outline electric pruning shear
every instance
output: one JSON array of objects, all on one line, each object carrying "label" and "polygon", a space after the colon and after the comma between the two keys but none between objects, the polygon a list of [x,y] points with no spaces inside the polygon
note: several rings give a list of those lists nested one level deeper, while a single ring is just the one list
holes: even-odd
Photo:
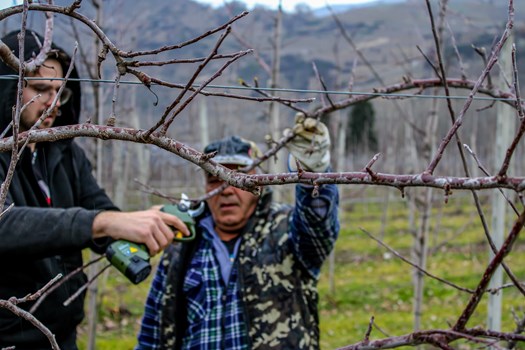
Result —
[{"label": "electric pruning shear", "polygon": [[[106,251],[106,257],[110,263],[114,266],[134,284],[138,284],[148,277],[151,271],[150,257],[147,248],[144,244],[136,243],[125,240],[117,240],[109,245]],[[201,202],[196,209],[191,209],[191,203],[187,195],[183,193],[181,196],[181,201],[175,205],[164,205],[161,209],[161,211],[177,216],[188,228],[190,232],[190,236],[186,236],[180,231],[176,229],[174,240],[180,242],[187,242],[195,239],[196,234],[194,218],[200,215],[204,209],[204,202]]]}]

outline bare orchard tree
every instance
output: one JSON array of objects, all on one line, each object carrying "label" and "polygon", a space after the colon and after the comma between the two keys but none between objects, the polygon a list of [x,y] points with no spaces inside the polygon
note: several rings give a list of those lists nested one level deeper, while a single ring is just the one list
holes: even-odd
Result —
[{"label": "bare orchard tree", "polygon": [[[20,149],[33,142],[53,141],[78,137],[119,140],[158,147],[224,180],[224,186],[192,201],[197,202],[215,194],[230,185],[258,194],[263,186],[299,183],[313,185],[314,196],[323,183],[384,186],[397,188],[403,196],[406,188],[436,189],[443,192],[446,200],[456,190],[471,191],[481,219],[483,214],[476,198],[479,191],[508,189],[520,194],[525,188],[525,176],[509,176],[508,169],[515,160],[515,152],[525,133],[525,121],[518,79],[515,48],[512,52],[513,72],[511,85],[505,90],[494,89],[488,79],[514,26],[514,0],[508,0],[508,21],[489,55],[481,74],[471,80],[465,76],[448,77],[442,56],[441,25],[435,26],[430,0],[426,1],[433,35],[436,55],[427,59],[436,77],[417,79],[404,78],[395,84],[374,89],[371,94],[353,95],[337,100],[328,94],[321,107],[312,112],[301,107],[309,99],[288,99],[274,96],[257,86],[252,87],[258,97],[237,94],[213,92],[206,87],[221,75],[234,62],[251,53],[251,49],[223,54],[218,52],[231,32],[231,25],[247,16],[246,12],[233,17],[222,25],[190,40],[149,50],[127,50],[116,45],[101,27],[80,12],[80,0],[67,7],[29,2],[0,11],[0,21],[21,13],[24,20],[29,12],[43,12],[46,16],[45,40],[39,55],[26,62],[15,56],[0,42],[0,57],[18,73],[20,91],[26,74],[34,70],[43,63],[48,52],[53,31],[53,14],[67,17],[85,27],[99,39],[102,49],[98,54],[99,71],[110,55],[115,62],[114,71],[113,99],[105,122],[93,121],[47,129],[33,129],[20,133],[17,129],[22,108],[20,96],[13,115],[13,137],[0,139],[0,152],[12,152],[12,163],[0,190],[0,198],[3,210],[7,192]],[[325,173],[309,173],[300,168],[296,173],[259,174],[249,175],[228,169],[214,162],[212,154],[204,154],[170,136],[170,130],[175,129],[175,120],[197,96],[211,96],[235,100],[279,103],[286,108],[315,118],[347,108],[359,102],[371,100],[394,92],[431,90],[442,87],[448,97],[447,113],[451,120],[450,126],[438,145],[429,137],[430,154],[424,169],[407,174],[383,173],[372,170],[381,156],[376,154],[362,169]],[[476,288],[470,289],[456,285],[426,271],[423,257],[413,262],[396,253],[399,258],[410,264],[421,274],[469,294],[470,298],[455,317],[456,321],[447,329],[434,329],[422,330],[371,341],[373,318],[363,340],[343,349],[378,349],[427,344],[443,349],[453,349],[451,343],[459,339],[479,344],[496,345],[501,341],[525,343],[525,336],[518,332],[502,332],[481,328],[468,328],[467,323],[487,293],[489,282],[500,265],[512,282],[511,286],[521,292],[521,297],[525,299],[525,284],[513,274],[512,267],[505,264],[505,258],[511,253],[525,222],[525,210],[522,202],[515,204],[509,201],[515,212],[514,222],[501,247],[495,247],[484,224],[483,229],[495,254],[480,276]],[[477,177],[471,176],[465,163],[463,174],[435,175],[435,171],[454,140],[463,160],[469,152],[483,169],[473,150],[462,144],[459,133],[475,96],[482,94],[498,99],[514,108],[519,126],[497,173]],[[117,112],[121,79],[124,75],[131,76],[143,85],[146,92],[156,85],[172,88],[176,92],[163,111],[148,128],[122,127],[117,125],[134,125]],[[147,60],[159,57],[215,37],[215,43],[206,57],[184,60],[198,64],[184,84],[174,83],[146,73],[145,67],[171,65],[181,63],[178,59]],[[6,300],[0,300],[0,306],[31,322],[47,336],[53,349],[59,348],[46,326],[17,305],[30,300],[42,300],[60,281],[53,280],[43,289],[30,296],[14,296]],[[291,134],[285,137],[273,140],[272,146],[253,167],[273,157],[296,135]],[[450,94],[451,88],[468,90],[468,95],[459,112],[453,109]],[[212,63],[220,62],[218,68],[207,72]],[[523,325],[523,320],[517,319],[517,326]],[[20,26],[25,30],[25,19]],[[444,0],[441,9],[447,8]],[[168,198],[175,202],[180,198]],[[318,75],[322,87],[322,77]]]}]

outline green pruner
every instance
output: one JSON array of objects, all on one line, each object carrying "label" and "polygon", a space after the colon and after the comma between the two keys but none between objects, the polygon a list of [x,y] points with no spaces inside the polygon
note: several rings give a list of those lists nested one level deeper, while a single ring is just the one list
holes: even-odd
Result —
[{"label": "green pruner", "polygon": [[202,213],[204,206],[204,202],[201,202],[197,208],[198,209],[190,209],[191,204],[187,195],[183,193],[181,196],[181,200],[178,204],[174,205],[164,205],[161,209],[161,211],[177,216],[188,228],[190,232],[190,236],[185,236],[180,230],[176,230],[175,234],[174,241],[184,242],[194,240],[196,235],[195,222],[194,218]]}]

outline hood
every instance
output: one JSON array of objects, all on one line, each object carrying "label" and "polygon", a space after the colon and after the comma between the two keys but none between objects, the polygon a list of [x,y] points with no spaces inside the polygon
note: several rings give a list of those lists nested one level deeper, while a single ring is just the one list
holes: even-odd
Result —
[{"label": "hood", "polygon": [[[12,119],[12,109],[16,104],[16,92],[18,79],[0,79],[0,92],[2,95],[0,99],[0,134],[8,126]],[[55,120],[54,126],[59,126],[75,124],[79,123],[81,101],[80,84],[78,81],[68,81],[67,87],[71,89],[73,94],[69,101],[60,107],[61,116]],[[42,36],[31,30],[26,30],[25,37],[24,60],[26,61],[40,52],[40,46],[44,41]],[[48,56],[58,60],[62,66],[64,74],[68,71],[71,60],[70,56],[66,54],[64,50],[53,44],[52,49]],[[13,52],[18,57],[19,45],[17,36],[20,31],[18,30],[8,34],[1,39]],[[17,76],[18,72],[13,70],[0,59],[0,75],[13,75]],[[75,67],[69,77],[74,79],[79,77]],[[6,134],[11,136],[11,133]]]}]

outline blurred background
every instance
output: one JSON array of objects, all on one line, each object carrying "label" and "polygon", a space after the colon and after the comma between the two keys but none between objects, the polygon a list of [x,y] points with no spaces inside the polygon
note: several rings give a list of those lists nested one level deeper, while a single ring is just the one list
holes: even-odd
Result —
[{"label": "blurred background", "polygon": [[[246,96],[261,96],[242,85],[276,88],[272,95],[290,98],[316,98],[315,102],[299,106],[312,111],[327,103],[342,101],[358,94],[381,95],[383,89],[409,80],[436,77],[428,59],[435,59],[435,44],[425,0],[384,0],[355,3],[348,1],[304,2],[291,5],[285,0],[280,13],[277,2],[263,1],[254,4],[241,1],[154,1],[83,1],[79,12],[96,21],[121,50],[149,50],[185,42],[219,26],[246,9],[250,14],[232,25],[233,30],[218,53],[225,54],[251,48],[255,51],[231,65],[207,90]],[[368,236],[367,232],[437,274],[474,289],[489,260],[488,248],[470,192],[461,190],[446,196],[441,191],[412,188],[402,192],[387,187],[340,185],[342,230],[331,262],[327,263],[320,282],[322,349],[332,349],[362,340],[372,316],[376,316],[373,338],[408,333],[414,329],[448,328],[468,301],[468,295],[428,278],[426,287],[415,287],[418,272]],[[408,90],[394,96],[381,96],[323,116],[330,128],[334,147],[333,160],[338,171],[361,171],[377,152],[382,155],[372,168],[379,173],[410,174],[423,172],[452,123],[442,88],[431,91]],[[144,184],[168,196],[178,197],[183,191],[192,197],[203,194],[202,175],[196,166],[155,146],[85,138],[78,140],[89,152],[102,186],[123,210],[136,210],[167,201],[144,190]],[[118,126],[142,129],[152,127],[181,90],[153,85],[150,91],[128,75],[120,82],[116,103],[112,104],[116,66],[110,55],[101,67],[101,80],[94,79],[99,43],[85,26],[55,14],[54,41],[71,54],[76,41],[80,47],[76,62],[83,79],[83,119],[104,123],[114,111]],[[277,131],[293,125],[294,110],[282,104],[221,97],[199,96],[183,110],[169,131],[169,136],[200,151],[208,141],[234,134],[254,140],[266,151],[265,136],[276,132],[271,120],[277,120]],[[442,52],[448,77],[477,80],[485,65],[482,52],[489,54],[505,28],[508,17],[508,0],[449,0],[442,27]],[[96,342],[87,320],[80,330],[82,344],[85,348],[132,349],[150,279],[134,287],[114,270],[108,270],[91,290],[96,306]],[[505,118],[514,132],[520,122],[515,113],[503,114],[497,101],[478,94],[464,117],[460,134],[491,174],[499,170],[496,143],[497,117]],[[152,61],[206,57],[219,37],[214,35],[182,48],[150,57]],[[181,63],[162,67],[141,67],[149,74],[172,83],[184,85],[196,70],[197,63]],[[525,2],[515,1],[513,38],[517,53],[517,79],[523,80],[525,62],[520,54],[525,46]],[[504,292],[502,329],[510,332],[523,314],[523,296],[512,290]],[[464,176],[464,170],[456,146],[449,146],[434,175]],[[525,280],[524,238],[520,238],[507,262],[521,279]],[[511,90],[512,73],[502,74],[500,65],[493,74],[494,84],[503,91]],[[523,144],[519,145],[508,175],[523,175]],[[470,90],[452,89],[451,107],[459,112]],[[12,16],[0,22],[1,35],[20,27],[20,16]],[[44,28],[44,14],[31,11],[27,26],[41,32]],[[213,61],[199,77],[196,86],[207,80],[225,61]],[[489,218],[494,209],[491,190],[478,194]],[[274,186],[283,200],[291,200],[294,186]],[[481,306],[472,323],[486,326],[487,309]],[[467,158],[471,176],[484,176],[474,159]],[[281,169],[287,155],[279,153],[272,169]],[[513,215],[503,210],[504,229],[511,227]],[[442,2],[431,1],[437,22]],[[461,343],[457,348],[472,349],[473,344]],[[513,202],[520,199],[516,193],[507,193]],[[55,1],[59,5],[69,5],[72,1]],[[425,245],[417,245],[422,236]]]}]

